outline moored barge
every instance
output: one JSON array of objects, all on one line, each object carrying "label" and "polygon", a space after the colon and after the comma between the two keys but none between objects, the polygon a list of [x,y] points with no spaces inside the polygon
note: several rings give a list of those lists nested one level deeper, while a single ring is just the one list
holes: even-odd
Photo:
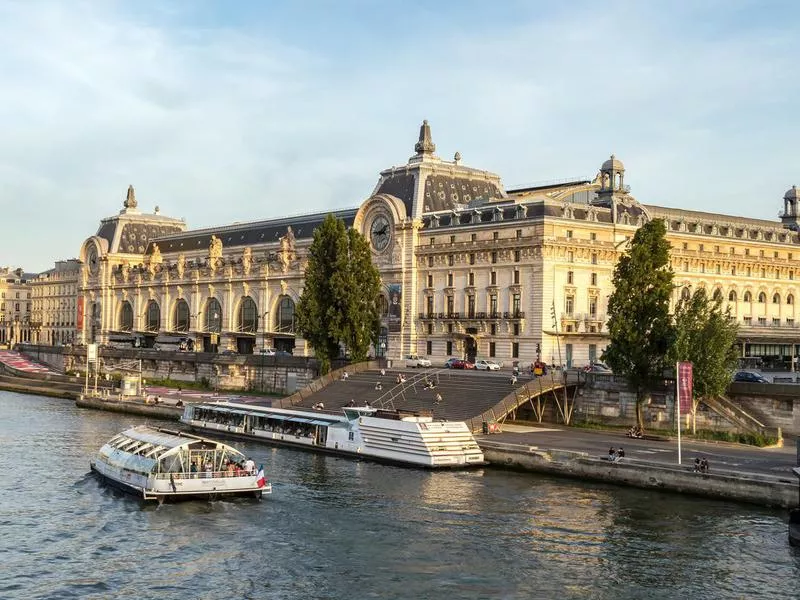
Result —
[{"label": "moored barge", "polygon": [[340,414],[299,409],[285,409],[225,402],[186,405],[181,421],[195,430],[216,433],[275,444],[425,468],[461,468],[485,464],[483,454],[466,423],[453,421],[435,420],[429,412],[415,412],[381,409],[369,407],[344,407]]}]

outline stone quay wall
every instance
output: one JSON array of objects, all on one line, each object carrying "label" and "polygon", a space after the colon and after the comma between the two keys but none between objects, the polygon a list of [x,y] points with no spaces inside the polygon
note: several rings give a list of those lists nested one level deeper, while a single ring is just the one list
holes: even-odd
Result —
[{"label": "stone quay wall", "polygon": [[667,465],[624,458],[614,463],[603,457],[594,457],[585,453],[560,450],[541,450],[535,447],[501,443],[478,439],[486,460],[494,466],[582,479],[586,479],[650,489],[657,489],[712,498],[738,501],[767,506],[789,508],[798,507],[798,482],[791,479],[732,472],[696,474],[691,466]]},{"label": "stone quay wall", "polygon": [[[213,389],[262,391],[271,393],[287,395],[305,387],[318,376],[318,365],[315,359],[308,357],[278,356],[177,352],[168,352],[149,349],[131,349],[103,348],[99,351],[99,372],[101,380],[106,374],[138,374],[141,365],[142,378],[146,380],[167,379],[204,384]],[[86,369],[86,347],[70,347],[18,345],[17,349],[31,359],[48,365],[60,372],[68,374],[84,373]]]}]

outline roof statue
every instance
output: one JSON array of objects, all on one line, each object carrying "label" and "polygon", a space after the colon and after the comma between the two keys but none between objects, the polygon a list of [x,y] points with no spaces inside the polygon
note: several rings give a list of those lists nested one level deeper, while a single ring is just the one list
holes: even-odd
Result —
[{"label": "roof statue", "polygon": [[216,235],[212,235],[211,238],[209,248],[209,258],[214,259],[218,259],[222,258],[222,249],[223,247],[222,242]]},{"label": "roof statue", "polygon": [[415,150],[417,154],[432,154],[436,148],[432,140],[430,127],[427,120],[424,120],[420,128],[419,140],[415,145]]},{"label": "roof statue", "polygon": [[134,187],[131,185],[129,185],[127,192],[126,200],[124,202],[124,207],[133,209],[137,207],[137,200],[136,202]]}]

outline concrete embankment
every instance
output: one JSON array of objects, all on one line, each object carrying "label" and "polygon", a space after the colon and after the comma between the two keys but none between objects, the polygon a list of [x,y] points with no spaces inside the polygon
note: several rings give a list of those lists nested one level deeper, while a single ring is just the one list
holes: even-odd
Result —
[{"label": "concrete embankment", "polygon": [[740,472],[695,473],[690,465],[682,467],[625,458],[615,462],[599,457],[593,457],[583,452],[566,451],[514,444],[500,443],[480,439],[479,443],[488,462],[495,466],[630,486],[676,492],[726,500],[733,500],[774,507],[790,508],[798,506],[798,483],[789,479]]},{"label": "concrete embankment", "polygon": [[162,404],[146,404],[142,399],[130,399],[120,400],[112,398],[90,397],[79,396],[76,400],[77,407],[114,412],[132,414],[141,416],[178,421],[183,413],[183,408],[179,407]]},{"label": "concrete embankment", "polygon": [[81,394],[72,390],[61,387],[57,387],[50,385],[43,385],[18,382],[1,381],[0,384],[0,390],[28,394],[70,399],[75,399]]}]

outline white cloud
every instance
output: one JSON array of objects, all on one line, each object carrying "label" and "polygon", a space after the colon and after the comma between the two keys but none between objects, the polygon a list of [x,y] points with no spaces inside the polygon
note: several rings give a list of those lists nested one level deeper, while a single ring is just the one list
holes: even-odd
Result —
[{"label": "white cloud", "polygon": [[[128,183],[135,185],[142,210],[159,204],[164,214],[184,217],[194,227],[356,205],[371,191],[380,170],[410,157],[420,120],[429,118],[441,157],[461,150],[466,164],[499,172],[508,184],[593,174],[611,151],[624,159],[635,195],[644,202],[769,218],[782,206],[781,195],[796,177],[798,128],[792,104],[798,86],[796,50],[790,21],[737,27],[750,5],[677,4],[666,13],[661,4],[626,3],[529,10],[524,3],[513,22],[479,22],[469,31],[428,8],[421,29],[389,35],[366,23],[358,30],[360,47],[343,54],[332,45],[277,38],[253,26],[190,25],[189,15],[159,2],[159,14],[125,14],[122,5],[97,2],[70,3],[28,2],[0,4],[0,117],[5,126],[0,139],[0,214],[4,224],[0,263],[45,270],[56,259],[75,256],[83,239],[95,232],[99,219],[120,209]],[[352,32],[329,32],[344,40]]]}]

